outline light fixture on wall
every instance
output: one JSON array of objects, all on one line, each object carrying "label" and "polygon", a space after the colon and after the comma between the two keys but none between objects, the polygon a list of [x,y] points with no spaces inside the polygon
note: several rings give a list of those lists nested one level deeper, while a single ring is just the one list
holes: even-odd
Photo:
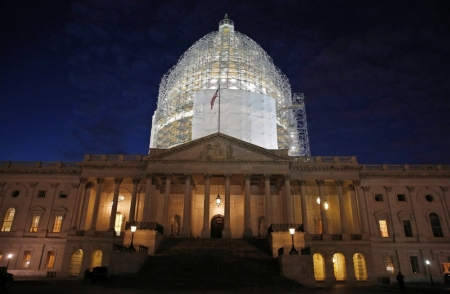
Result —
[{"label": "light fixture on wall", "polygon": [[319,196],[316,200],[316,201],[319,205],[321,202],[320,198]]},{"label": "light fixture on wall", "polygon": [[216,198],[216,203],[217,207],[219,207],[221,203],[221,198],[219,192],[219,180],[218,178],[218,182],[217,186],[218,190],[218,194]]},{"label": "light fixture on wall", "polygon": [[324,206],[325,210],[328,210],[329,206],[326,200],[324,203]]}]

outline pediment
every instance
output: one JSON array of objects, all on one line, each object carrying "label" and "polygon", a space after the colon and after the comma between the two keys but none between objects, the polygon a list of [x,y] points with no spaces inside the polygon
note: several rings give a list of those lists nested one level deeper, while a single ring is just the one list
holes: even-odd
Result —
[{"label": "pediment", "polygon": [[151,149],[149,156],[147,157],[149,161],[157,160],[178,161],[197,161],[201,162],[208,161],[283,161],[288,159],[287,150],[269,150],[241,140],[229,136],[224,134],[217,133],[168,149]]}]

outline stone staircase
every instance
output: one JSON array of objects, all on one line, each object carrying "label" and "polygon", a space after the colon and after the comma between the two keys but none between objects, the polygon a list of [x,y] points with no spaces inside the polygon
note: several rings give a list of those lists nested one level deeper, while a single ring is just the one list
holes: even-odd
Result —
[{"label": "stone staircase", "polygon": [[281,276],[279,272],[278,260],[271,257],[269,246],[266,239],[195,239],[165,238],[155,256],[149,256],[146,262],[138,274],[127,277],[126,282],[135,286],[145,285],[147,289],[162,290],[215,290],[238,291],[276,291],[280,290],[289,291],[304,289],[301,285]]}]

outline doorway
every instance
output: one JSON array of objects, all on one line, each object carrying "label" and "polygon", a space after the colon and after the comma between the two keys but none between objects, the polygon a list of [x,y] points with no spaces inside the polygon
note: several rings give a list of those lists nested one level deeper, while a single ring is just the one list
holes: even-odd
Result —
[{"label": "doorway", "polygon": [[211,238],[222,238],[222,233],[224,226],[224,217],[225,216],[217,214],[219,215],[215,215],[211,220]]}]

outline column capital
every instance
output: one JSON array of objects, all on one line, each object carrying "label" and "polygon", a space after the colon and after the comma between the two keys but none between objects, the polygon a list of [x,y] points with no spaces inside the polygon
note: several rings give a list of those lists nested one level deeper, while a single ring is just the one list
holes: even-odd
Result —
[{"label": "column capital", "polygon": [[250,181],[251,177],[251,174],[245,174],[244,177],[245,182],[246,181]]},{"label": "column capital", "polygon": [[115,185],[116,184],[121,184],[123,180],[123,178],[114,178]]},{"label": "column capital", "polygon": [[[34,183],[29,183],[29,185],[31,188],[35,188],[38,184],[37,182],[32,182]],[[3,186],[2,184],[1,186]]]},{"label": "column capital", "polygon": [[270,180],[271,176],[271,174],[264,174],[263,176],[265,180]]},{"label": "column capital", "polygon": [[132,182],[134,185],[138,185],[140,181],[140,178],[134,178],[133,177]]},{"label": "column capital", "polygon": [[324,180],[320,179],[316,180],[316,182],[318,186],[323,186],[324,184]]},{"label": "column capital", "polygon": [[392,186],[384,186],[384,187],[386,191],[387,192],[391,192],[393,188]]},{"label": "column capital", "polygon": [[444,193],[449,191],[449,187],[447,186],[440,186],[440,188]]},{"label": "column capital", "polygon": [[369,192],[370,190],[370,186],[361,186],[361,188],[362,188],[364,192]]},{"label": "column capital", "polygon": [[79,187],[80,185],[80,183],[72,183],[72,187],[75,189]]},{"label": "column capital", "polygon": [[224,178],[227,180],[229,180],[231,178],[231,174],[224,174]]},{"label": "column capital", "polygon": [[82,184],[82,185],[87,183],[88,182],[87,178],[83,177],[80,177],[79,179],[79,183]]},{"label": "column capital", "polygon": [[287,174],[283,175],[285,181],[289,181],[291,177],[290,174]]},{"label": "column capital", "polygon": [[210,180],[212,176],[211,174],[207,173],[205,174],[204,175],[204,179],[206,180]]},{"label": "column capital", "polygon": [[343,182],[342,180],[335,180],[335,184],[338,186],[342,186]]},{"label": "column capital", "polygon": [[353,181],[353,186],[358,187],[361,185],[361,181],[359,180],[353,180],[352,183]]},{"label": "column capital", "polygon": [[56,189],[59,185],[59,183],[51,183],[50,185],[51,187]]},{"label": "column capital", "polygon": [[97,185],[98,184],[102,184],[105,180],[105,178],[96,178]]},{"label": "column capital", "polygon": [[147,173],[145,176],[147,180],[152,180],[154,176],[152,173]]},{"label": "column capital", "polygon": [[415,187],[413,186],[406,186],[407,189],[410,193],[415,191]]},{"label": "column capital", "polygon": [[190,179],[188,180],[192,179],[192,174],[184,174],[185,180],[187,180]]},{"label": "column capital", "polygon": [[166,181],[169,180],[173,179],[172,178],[172,174],[171,173],[167,173],[166,175],[165,173],[165,177]]},{"label": "column capital", "polygon": [[298,180],[299,185],[301,186],[305,186],[306,185],[306,181],[304,180]]}]

